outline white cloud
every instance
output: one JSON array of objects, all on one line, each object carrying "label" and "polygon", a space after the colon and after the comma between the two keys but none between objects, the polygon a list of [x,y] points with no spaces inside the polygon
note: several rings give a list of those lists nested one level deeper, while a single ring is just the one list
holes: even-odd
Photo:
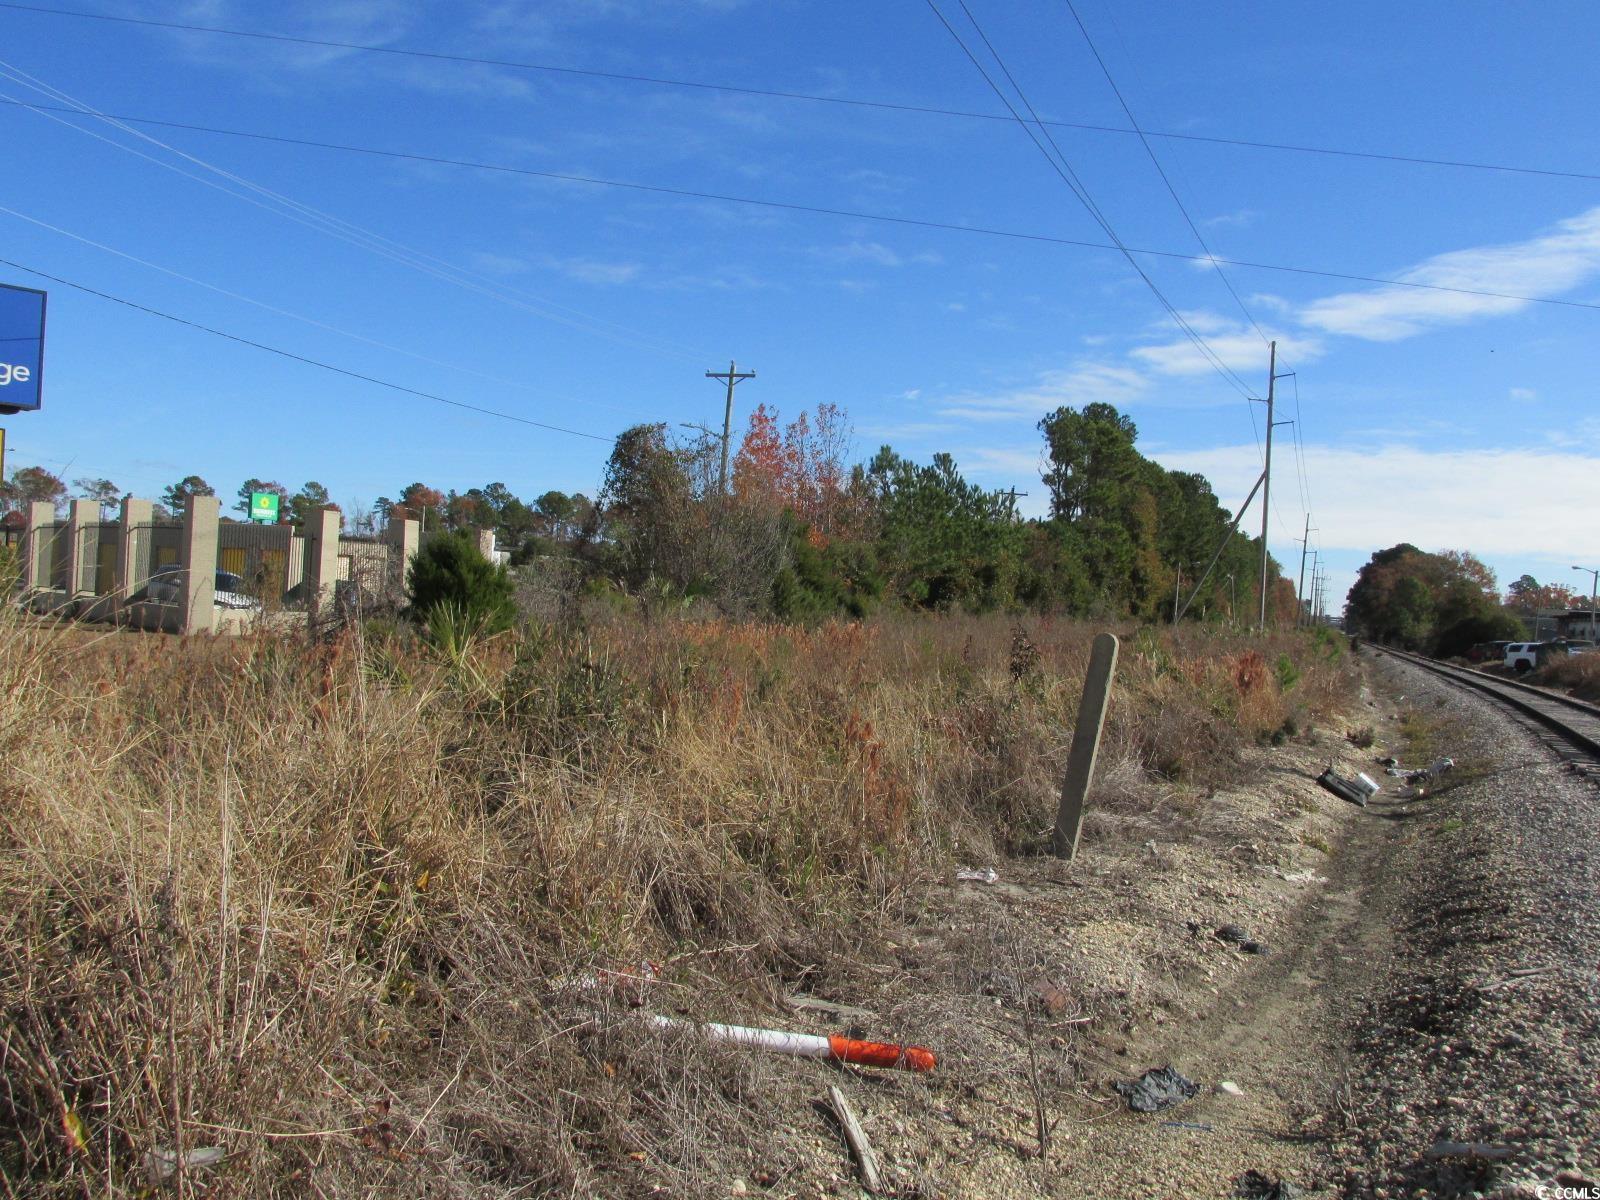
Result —
[{"label": "white cloud", "polygon": [[516,275],[526,272],[529,268],[528,263],[522,259],[492,252],[474,251],[469,257],[472,266],[482,272],[501,275]]},{"label": "white cloud", "polygon": [[[1548,296],[1567,291],[1600,272],[1600,206],[1558,224],[1548,232],[1522,242],[1466,249],[1440,254],[1396,277],[1407,282],[1529,296]],[[1401,340],[1437,326],[1520,311],[1529,301],[1400,287],[1383,287],[1365,291],[1342,293],[1313,302],[1300,310],[1300,321],[1316,330],[1378,341]]]},{"label": "white cloud", "polygon": [[962,452],[959,464],[975,474],[1016,476],[1020,482],[1026,483],[1040,479],[1043,451],[1037,448],[1024,450],[989,447],[970,447]]},{"label": "white cloud", "polygon": [[897,268],[909,265],[941,265],[945,259],[936,252],[920,252],[906,256],[879,242],[857,240],[846,244],[819,248],[813,251],[816,256],[826,261],[839,264],[862,263],[889,268]]},{"label": "white cloud", "polygon": [[1232,212],[1208,218],[1202,219],[1201,224],[1209,228],[1228,227],[1249,227],[1260,214],[1255,210],[1243,208]]},{"label": "white cloud", "polygon": [[[1594,479],[1600,474],[1600,440],[1591,439],[1585,451],[1530,448],[1499,450],[1436,450],[1400,445],[1348,448],[1308,445],[1304,452],[1319,540],[1324,548],[1369,552],[1404,541],[1429,550],[1457,547],[1500,558],[1539,555],[1600,559],[1600,525],[1551,519],[1551,498],[1592,496]],[[1151,456],[1169,467],[1206,474],[1224,505],[1235,506],[1245,497],[1260,471],[1260,451],[1252,444],[1200,450],[1156,451]],[[1275,455],[1275,508],[1293,523],[1299,512],[1291,459]],[[1275,522],[1271,537],[1275,551],[1288,552],[1277,544],[1282,536]]]},{"label": "white cloud", "polygon": [[[1208,328],[1197,325],[1186,315],[1212,353],[1231,370],[1242,373],[1248,383],[1258,375],[1264,388],[1268,362],[1268,349],[1254,329],[1237,325],[1225,326],[1227,333],[1213,324]],[[1162,344],[1139,347],[1130,352],[1130,356],[1151,369],[1165,375],[1198,375],[1214,369],[1211,359],[1185,336]],[[1277,340],[1280,363],[1304,363],[1322,356],[1327,350],[1320,339],[1273,332],[1268,333]]]},{"label": "white cloud", "polygon": [[1508,395],[1511,400],[1523,403],[1529,403],[1537,400],[1537,392],[1533,389],[1525,387],[1513,387],[1508,390]]},{"label": "white cloud", "polygon": [[1148,387],[1148,379],[1136,369],[1112,363],[1084,361],[1064,370],[1043,372],[1033,384],[987,394],[967,393],[948,397],[940,411],[943,415],[978,420],[1012,420],[1022,416],[1034,421],[1060,406],[1081,407],[1088,403],[1103,402],[1122,407],[1137,399]]},{"label": "white cloud", "polygon": [[598,285],[620,285],[635,281],[641,270],[640,264],[627,262],[608,262],[579,258],[558,258],[551,256],[544,259],[546,266],[580,282]]}]

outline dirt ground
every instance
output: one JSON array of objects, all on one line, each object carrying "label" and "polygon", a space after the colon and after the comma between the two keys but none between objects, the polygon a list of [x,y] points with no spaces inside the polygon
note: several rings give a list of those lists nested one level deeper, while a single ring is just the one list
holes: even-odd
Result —
[{"label": "dirt ground", "polygon": [[[1075,864],[1039,857],[993,863],[995,881],[948,881],[931,891],[915,918],[849,955],[798,972],[784,1025],[932,1046],[941,1064],[925,1077],[789,1061],[765,1077],[788,1097],[789,1119],[750,1133],[743,1170],[698,1180],[706,1195],[865,1196],[839,1130],[819,1099],[834,1084],[848,1095],[877,1153],[887,1193],[921,1197],[1534,1197],[1542,1184],[1588,1186],[1600,1151],[1592,1077],[1600,1046],[1593,1007],[1568,977],[1594,975],[1581,947],[1564,974],[1502,977],[1488,1006],[1472,982],[1511,971],[1495,912],[1524,912],[1518,946],[1572,940],[1523,884],[1522,841],[1503,838],[1509,858],[1489,872],[1463,869],[1465,827],[1507,818],[1507,771],[1527,772],[1542,751],[1492,710],[1366,654],[1366,687],[1347,724],[1248,751],[1247,786],[1203,797],[1175,788],[1150,793],[1146,806],[1093,812]],[[1112,1085],[1169,1063],[1200,1088],[1190,1100],[1155,1114],[1133,1112]],[[1517,822],[1564,795],[1563,820],[1589,820],[1600,803],[1552,756]],[[1418,801],[1377,760],[1455,753],[1458,773]],[[1364,809],[1335,797],[1314,782],[1329,761],[1344,775],[1366,770],[1386,786]],[[1439,1140],[1511,1142],[1511,1158],[1436,1157]],[[1249,954],[1215,935],[1230,922],[1267,951]],[[1359,749],[1345,734],[1367,725],[1377,741]],[[646,1191],[685,1195],[681,1179]],[[1476,934],[1461,913],[1488,914]],[[1568,998],[1555,1007],[1541,984]]]},{"label": "dirt ground", "polygon": [[[887,1190],[918,1197],[1231,1197],[1247,1172],[1334,1195],[1344,1179],[1327,1148],[1354,1083],[1349,1076],[1350,1019],[1388,970],[1398,912],[1401,827],[1384,818],[1385,798],[1363,809],[1322,790],[1314,780],[1323,767],[1382,774],[1374,760],[1394,738],[1398,704],[1367,691],[1346,724],[1247,751],[1246,786],[1205,796],[1174,787],[1147,792],[1145,805],[1090,812],[1076,863],[1038,857],[994,862],[995,882],[949,880],[929,893],[916,917],[848,955],[802,970],[787,995],[792,1012],[751,1021],[811,1032],[838,1031],[932,1047],[940,1066],[926,1077],[796,1062],[782,1082],[798,1098],[841,1086],[855,1108],[878,1156]],[[747,1146],[747,1170],[704,1184],[708,1193],[802,1197],[865,1194],[832,1118],[816,1103]],[[1156,1114],[1134,1113],[1111,1085],[1169,1063],[1201,1088],[1193,1099]],[[1236,925],[1266,952],[1249,954],[1215,935],[1226,924]],[[1345,733],[1365,724],[1378,729],[1377,745],[1358,750]]]}]

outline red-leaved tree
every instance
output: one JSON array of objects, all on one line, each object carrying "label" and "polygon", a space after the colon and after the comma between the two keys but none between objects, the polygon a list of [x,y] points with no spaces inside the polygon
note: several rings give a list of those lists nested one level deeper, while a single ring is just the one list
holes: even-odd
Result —
[{"label": "red-leaved tree", "polygon": [[834,403],[822,403],[811,413],[802,412],[780,432],[776,411],[759,404],[750,416],[750,423],[734,461],[733,492],[739,502],[790,510],[823,539],[840,535],[858,524],[864,499],[851,486],[847,464],[851,435],[846,414]]}]

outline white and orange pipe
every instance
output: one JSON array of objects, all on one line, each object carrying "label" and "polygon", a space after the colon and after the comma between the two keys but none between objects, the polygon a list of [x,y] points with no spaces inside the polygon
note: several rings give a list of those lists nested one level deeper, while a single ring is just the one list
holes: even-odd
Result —
[{"label": "white and orange pipe", "polygon": [[793,1056],[827,1059],[863,1066],[902,1069],[921,1073],[933,1070],[938,1062],[934,1051],[921,1047],[855,1039],[839,1035],[814,1035],[709,1022],[701,1023],[651,1014],[647,1019],[653,1027],[677,1031],[694,1031],[711,1040],[744,1045]]}]

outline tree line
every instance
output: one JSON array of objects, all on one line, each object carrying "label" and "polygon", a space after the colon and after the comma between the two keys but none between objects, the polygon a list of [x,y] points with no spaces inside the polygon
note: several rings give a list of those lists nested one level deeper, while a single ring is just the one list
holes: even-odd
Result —
[{"label": "tree line", "polygon": [[[1215,566],[1190,610],[1196,618],[1253,620],[1259,605],[1260,540],[1229,530],[1232,517],[1200,474],[1165,469],[1138,451],[1136,424],[1107,403],[1058,408],[1037,422],[1048,516],[1023,519],[1012,492],[987,489],[966,479],[949,453],[919,463],[884,445],[865,462],[851,462],[852,431],[841,408],[825,402],[785,423],[766,405],[756,407],[734,449],[709,434],[679,437],[664,423],[635,425],[617,437],[596,498],[550,490],[526,501],[498,482],[456,493],[416,482],[345,515],[353,533],[377,533],[392,519],[414,517],[428,530],[493,530],[515,566],[555,559],[586,588],[683,603],[699,601],[733,615],[801,619],[864,614],[883,605],[915,609],[1028,610],[1105,618],[1168,619],[1215,556]],[[252,478],[240,484],[233,512],[248,517],[251,492],[273,492],[281,497],[280,521],[295,521],[329,503],[327,487],[312,480],[293,492],[274,481]],[[40,467],[19,469],[0,493],[0,504],[15,512],[34,499],[63,504],[68,486]],[[1298,608],[1293,584],[1270,561],[1267,603],[1270,620],[1292,621]],[[165,490],[160,503],[177,514],[191,495],[216,495],[205,479],[191,474]],[[120,497],[110,480],[78,479],[76,493],[112,506]]]},{"label": "tree line", "polygon": [[1451,550],[1427,553],[1407,542],[1376,552],[1361,569],[1346,601],[1346,627],[1374,640],[1443,657],[1462,655],[1475,644],[1499,640],[1516,641],[1528,637],[1539,614],[1587,605],[1587,598],[1560,584],[1542,584],[1526,573],[1500,594],[1495,573],[1471,552]]},{"label": "tree line", "polygon": [[[953,456],[942,453],[921,464],[885,445],[865,463],[848,463],[849,429],[841,409],[825,403],[781,426],[777,413],[758,405],[739,446],[726,490],[721,486],[721,445],[714,437],[676,438],[664,424],[636,425],[618,437],[594,514],[598,527],[578,550],[594,575],[622,589],[705,599],[728,611],[765,613],[787,620],[864,613],[879,605],[977,611],[1024,609],[1101,617],[1167,618],[1215,554],[1219,559],[1192,610],[1195,616],[1244,618],[1257,611],[1260,541],[1229,531],[1231,516],[1198,474],[1167,470],[1137,451],[1137,426],[1108,403],[1060,408],[1040,420],[1049,516],[1022,519],[1012,493],[984,488],[964,478]],[[1273,620],[1293,619],[1294,590],[1272,562],[1267,602]]]}]

